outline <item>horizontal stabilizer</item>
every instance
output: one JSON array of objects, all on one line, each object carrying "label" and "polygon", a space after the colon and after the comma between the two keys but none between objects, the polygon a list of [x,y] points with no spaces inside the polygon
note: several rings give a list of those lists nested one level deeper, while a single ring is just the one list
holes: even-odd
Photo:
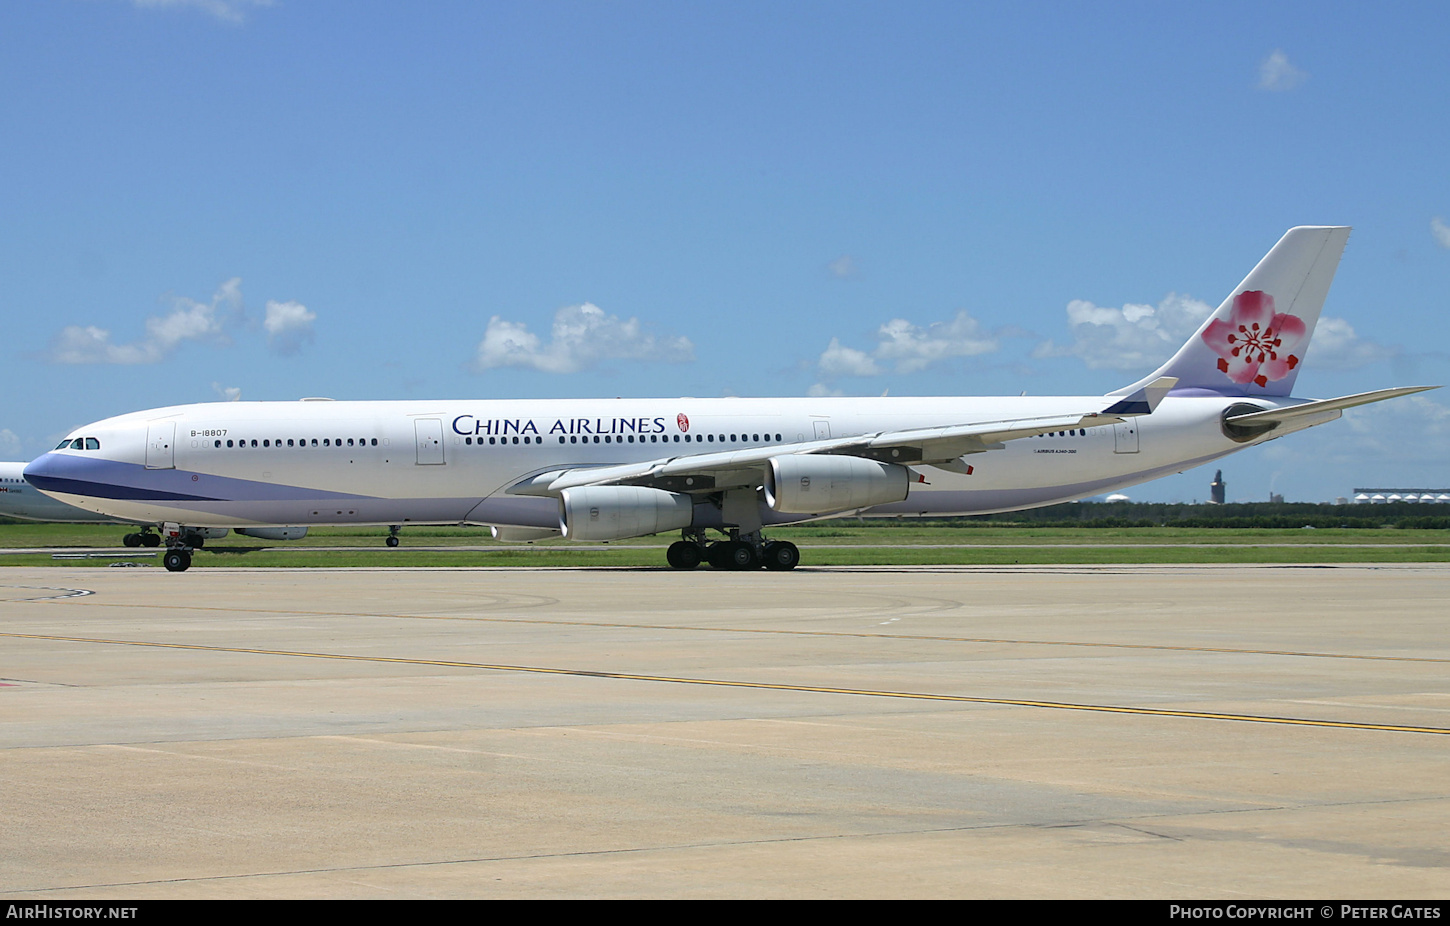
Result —
[{"label": "horizontal stabilizer", "polygon": [[1277,425],[1328,412],[1372,403],[1438,388],[1438,386],[1419,386],[1415,387],[1400,387],[1380,390],[1332,399],[1306,402],[1302,404],[1231,416],[1225,419],[1226,424],[1236,426]]}]

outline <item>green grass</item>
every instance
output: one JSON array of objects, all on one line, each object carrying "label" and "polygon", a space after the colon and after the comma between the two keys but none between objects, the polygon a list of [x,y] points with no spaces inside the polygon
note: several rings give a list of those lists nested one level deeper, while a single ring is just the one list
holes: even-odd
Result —
[{"label": "green grass", "polygon": [[[791,540],[803,548],[802,565],[1002,565],[1006,564],[1450,562],[1450,531],[1418,529],[1222,529],[1158,527],[1123,528],[1020,527],[988,522],[864,522],[842,519],[769,531],[771,538]],[[404,528],[403,546],[391,550],[382,544],[387,531],[380,528],[320,528],[301,541],[272,543],[233,535],[214,542],[194,556],[193,566],[295,567],[663,566],[663,549],[676,535],[640,538],[608,544],[575,545],[561,540],[527,546],[492,542],[486,529],[449,527]],[[117,549],[128,528],[114,525],[67,525],[0,523],[0,548]],[[101,565],[123,560],[160,565],[160,557],[109,557],[55,560],[46,552],[0,555],[0,565]],[[452,546],[478,547],[469,551],[439,549]],[[355,547],[348,550],[325,550],[318,547]]]}]

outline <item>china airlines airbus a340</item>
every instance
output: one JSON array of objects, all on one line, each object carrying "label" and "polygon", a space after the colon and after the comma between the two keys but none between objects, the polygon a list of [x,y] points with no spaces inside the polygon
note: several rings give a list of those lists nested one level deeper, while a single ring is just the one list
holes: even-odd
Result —
[{"label": "china airlines airbus a340", "polygon": [[1090,496],[1198,466],[1250,446],[1341,417],[1341,410],[1434,387],[1395,388],[1316,402],[1290,395],[1350,231],[1348,227],[1297,227],[1283,237],[1171,360],[1141,381],[1102,397],[786,398],[245,402],[184,405],[122,415],[82,427],[23,471],[30,484],[64,502],[119,519],[157,524],[168,546],[164,565],[173,572],[188,569],[196,529],[372,524],[489,524],[498,539],[606,541],[679,530],[666,558],[674,568],[792,569],[800,560],[794,544],[764,538],[770,526],[845,514],[880,516],[965,515],[1021,509]]}]

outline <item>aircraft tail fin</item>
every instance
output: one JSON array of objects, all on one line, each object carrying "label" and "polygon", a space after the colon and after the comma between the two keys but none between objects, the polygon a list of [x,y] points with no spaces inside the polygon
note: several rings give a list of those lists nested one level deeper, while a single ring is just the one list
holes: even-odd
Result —
[{"label": "aircraft tail fin", "polygon": [[1110,394],[1128,396],[1165,376],[1178,379],[1174,394],[1200,391],[1223,395],[1281,397],[1290,394],[1351,230],[1347,227],[1303,227],[1291,228],[1169,362],[1143,380]]}]

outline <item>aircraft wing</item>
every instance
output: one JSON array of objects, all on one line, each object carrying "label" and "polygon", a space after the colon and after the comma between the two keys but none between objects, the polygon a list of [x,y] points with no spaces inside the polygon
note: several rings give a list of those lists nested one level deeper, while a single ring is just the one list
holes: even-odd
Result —
[{"label": "aircraft wing", "polygon": [[678,492],[707,492],[729,487],[762,484],[768,459],[789,454],[838,454],[900,464],[952,464],[964,455],[1002,448],[1003,442],[1077,428],[1115,424],[1129,416],[1150,414],[1177,380],[1164,377],[1125,397],[1111,396],[1104,398],[1104,407],[1062,415],[968,423],[772,445],[737,450],[697,453],[628,464],[553,471],[531,477],[506,490],[512,494],[556,496],[566,489],[597,485],[641,485]]},{"label": "aircraft wing", "polygon": [[950,426],[903,430],[722,451],[689,454],[629,464],[560,470],[539,474],[510,487],[509,494],[556,496],[566,489],[600,485],[641,485],[683,493],[716,491],[724,488],[763,484],[765,464],[773,457],[795,454],[839,454],[898,464],[948,464],[967,454],[1001,448],[1006,441],[1042,435],[1056,431],[1118,423],[1124,418],[1097,410],[1073,414],[969,423]]}]

